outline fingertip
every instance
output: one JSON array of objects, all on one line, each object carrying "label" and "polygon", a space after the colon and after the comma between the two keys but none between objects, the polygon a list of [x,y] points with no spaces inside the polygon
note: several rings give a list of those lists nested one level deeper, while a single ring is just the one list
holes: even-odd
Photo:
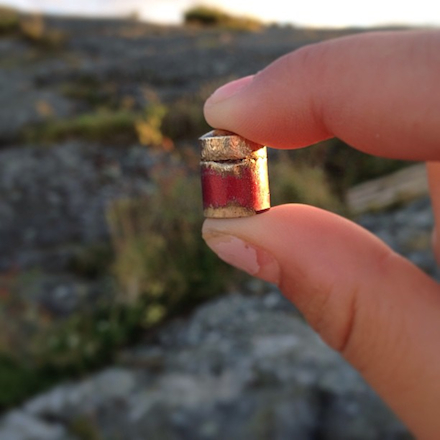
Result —
[{"label": "fingertip", "polygon": [[215,90],[207,100],[205,104],[205,109],[215,109],[215,105],[229,98],[243,90],[247,86],[253,81],[254,75],[248,75],[250,76],[243,77],[233,81],[229,82]]}]

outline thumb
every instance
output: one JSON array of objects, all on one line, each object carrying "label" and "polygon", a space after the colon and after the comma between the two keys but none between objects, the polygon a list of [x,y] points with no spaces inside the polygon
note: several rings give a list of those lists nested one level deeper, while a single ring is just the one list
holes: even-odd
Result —
[{"label": "thumb", "polygon": [[224,260],[258,277],[277,284],[287,297],[294,302],[312,326],[331,347],[338,351],[357,368],[409,427],[421,438],[436,438],[440,430],[440,420],[438,416],[438,397],[440,393],[440,351],[437,344],[440,339],[440,298],[437,284],[412,264],[396,254],[377,238],[357,225],[334,214],[305,205],[283,205],[257,216],[237,219],[207,220],[204,225],[203,233],[208,245]]}]

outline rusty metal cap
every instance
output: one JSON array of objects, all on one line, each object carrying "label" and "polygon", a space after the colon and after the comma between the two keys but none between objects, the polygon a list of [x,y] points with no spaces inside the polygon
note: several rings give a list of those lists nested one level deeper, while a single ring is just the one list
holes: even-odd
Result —
[{"label": "rusty metal cap", "polygon": [[239,160],[254,156],[257,151],[263,148],[263,146],[248,140],[240,136],[228,131],[216,129],[204,135],[199,139],[201,146],[201,157],[202,161],[214,161],[235,160]]}]

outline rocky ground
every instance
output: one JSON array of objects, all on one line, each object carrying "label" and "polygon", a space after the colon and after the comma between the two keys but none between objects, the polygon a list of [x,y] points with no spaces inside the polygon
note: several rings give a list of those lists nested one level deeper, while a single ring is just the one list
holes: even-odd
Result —
[{"label": "rocky ground", "polygon": [[[65,384],[39,396],[5,415],[0,421],[0,439],[11,440],[146,439],[217,439],[232,438],[255,439],[360,439],[408,439],[412,438],[358,374],[310,330],[294,307],[284,299],[278,291],[267,285],[265,294],[254,297],[235,293],[201,306],[189,318],[173,321],[158,332],[153,339],[121,353],[118,364],[82,381]],[[402,208],[380,213],[363,215],[358,221],[416,264],[435,276],[438,272],[428,245],[433,222],[429,199],[422,198]]]},{"label": "rocky ground", "polygon": [[[177,28],[162,28],[134,22],[50,19],[47,25],[60,28],[69,35],[64,51],[43,53],[38,48],[18,38],[0,38],[0,269],[1,273],[31,272],[25,294],[56,316],[65,316],[106,293],[105,280],[84,278],[72,269],[72,261],[86,248],[108,242],[109,232],[105,216],[108,203],[119,198],[148,194],[153,190],[149,172],[163,157],[135,143],[125,148],[70,140],[48,147],[20,141],[20,133],[30,124],[46,121],[54,113],[61,119],[90,110],[90,103],[65,94],[66,86],[109,84],[115,96],[130,97],[135,110],[146,106],[154,95],[164,102],[196,93],[226,79],[254,73],[279,56],[309,42],[331,37],[338,33],[272,27],[257,34]],[[120,354],[118,363],[84,380],[66,383],[36,397],[0,418],[0,440],[227,439],[410,439],[410,435],[357,374],[319,340],[296,311],[272,286],[250,286],[248,290],[261,290],[265,293],[253,296],[237,292],[201,306],[191,315],[168,323],[151,338]],[[356,220],[435,277],[438,273],[429,246],[433,221],[428,199],[422,198],[397,209],[362,216]]]},{"label": "rocky ground", "polygon": [[[226,438],[273,439],[408,439],[412,438],[358,374],[322,342],[308,327],[293,306],[284,299],[279,292],[268,286],[266,294],[253,297],[236,293],[203,305],[188,318],[174,321],[159,331],[152,340],[122,352],[118,364],[80,382],[64,384],[31,400],[21,407],[6,414],[0,421],[0,439],[10,440],[125,439],[222,439]],[[358,221],[426,271],[436,276],[438,272],[428,245],[433,222],[429,199],[422,198],[402,208],[380,213],[363,215]]]},{"label": "rocky ground", "polygon": [[[150,171],[160,159],[154,152],[136,144],[118,147],[81,141],[69,141],[46,148],[36,143],[23,142],[22,137],[27,128],[36,124],[95,111],[100,104],[113,106],[129,100],[132,111],[142,111],[151,101],[168,103],[184,97],[209,93],[218,83],[257,71],[284,53],[319,39],[329,38],[348,31],[312,31],[273,27],[259,33],[236,32],[178,27],[167,28],[131,21],[122,21],[45,18],[46,29],[59,29],[66,35],[66,42],[62,47],[50,50],[18,37],[0,38],[0,232],[0,272],[33,271],[33,285],[43,287],[35,294],[46,298],[45,303],[51,311],[67,308],[66,312],[74,310],[84,296],[93,296],[95,285],[71,272],[71,263],[82,250],[108,239],[109,235],[105,215],[109,203],[116,199],[146,195],[151,189]],[[194,138],[190,142],[196,150],[198,141]]]},{"label": "rocky ground", "polygon": [[[275,290],[259,297],[249,297],[238,294],[228,296],[200,307],[189,319],[174,322],[159,332],[154,342],[138,346],[123,353],[119,365],[105,370],[85,381],[63,385],[26,403],[23,407],[7,414],[0,422],[0,438],[7,440],[60,440],[90,438],[117,439],[299,439],[348,439],[390,439],[401,440],[412,438],[359,376],[335,353],[326,347],[307,326],[292,306]],[[80,435],[89,431],[89,437]]]}]

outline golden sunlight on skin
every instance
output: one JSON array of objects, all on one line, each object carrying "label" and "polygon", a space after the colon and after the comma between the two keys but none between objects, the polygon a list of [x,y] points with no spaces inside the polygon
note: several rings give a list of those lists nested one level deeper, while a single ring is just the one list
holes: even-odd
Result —
[{"label": "golden sunlight on skin", "polygon": [[[227,261],[263,279],[275,280],[287,297],[292,300],[323,339],[355,366],[416,435],[420,439],[437,439],[440,428],[437,405],[440,398],[440,352],[437,347],[440,336],[440,286],[411,263],[395,253],[377,238],[350,221],[329,212],[303,205],[282,205],[256,217],[205,221],[203,234],[211,248]],[[298,148],[335,135],[363,152],[387,157],[440,162],[440,90],[438,86],[438,73],[440,69],[440,31],[372,33],[344,38],[305,47],[278,60],[256,75],[223,87],[211,96],[205,106],[205,115],[211,126],[232,131],[255,142],[277,148]],[[429,166],[431,193],[438,227],[440,167]],[[232,254],[227,244],[237,247],[237,242],[244,251]]]}]

